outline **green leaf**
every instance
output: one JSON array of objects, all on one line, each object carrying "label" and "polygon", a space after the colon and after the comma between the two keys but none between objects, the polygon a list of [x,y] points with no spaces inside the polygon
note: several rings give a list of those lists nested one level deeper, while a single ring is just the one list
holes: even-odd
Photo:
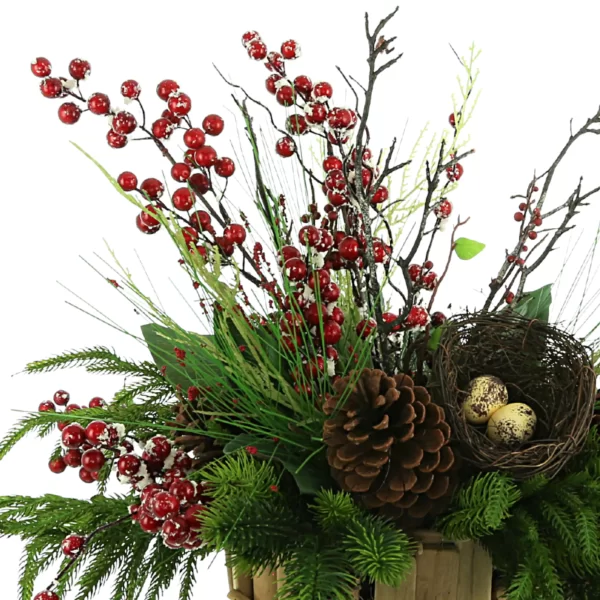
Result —
[{"label": "green leaf", "polygon": [[[176,388],[179,384],[185,392],[191,385],[196,385],[203,374],[198,368],[197,359],[192,367],[192,361],[184,360],[185,367],[181,365],[175,353],[175,347],[180,347],[188,353],[194,350],[193,345],[190,349],[189,339],[180,343],[176,341],[179,336],[172,329],[153,323],[142,325],[142,332],[156,365],[160,368],[165,367],[165,379]],[[208,370],[223,369],[218,361],[209,359],[208,355],[204,352],[203,357],[206,361],[204,367]],[[203,336],[189,332],[186,336],[198,338],[198,348],[203,340],[212,341],[214,336]]]},{"label": "green leaf", "polygon": [[466,238],[459,238],[455,243],[454,249],[459,259],[466,260],[470,260],[479,254],[485,248],[485,244]]},{"label": "green leaf", "polygon": [[224,454],[230,454],[250,446],[256,448],[259,454],[266,458],[278,461],[294,478],[301,494],[315,495],[323,489],[329,489],[332,483],[326,462],[320,453],[310,457],[305,453],[291,450],[279,442],[257,437],[251,434],[241,434],[229,442],[224,448]]},{"label": "green leaf", "polygon": [[526,292],[521,300],[515,305],[514,310],[516,313],[530,319],[535,319],[548,322],[549,318],[550,307],[552,300],[552,284],[548,284],[532,292]]},{"label": "green leaf", "polygon": [[443,330],[442,326],[432,329],[431,334],[428,341],[428,349],[431,351],[436,351],[439,346]]}]

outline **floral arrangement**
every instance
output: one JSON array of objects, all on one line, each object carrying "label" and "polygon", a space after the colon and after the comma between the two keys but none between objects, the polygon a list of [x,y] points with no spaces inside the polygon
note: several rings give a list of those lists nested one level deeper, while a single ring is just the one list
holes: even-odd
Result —
[{"label": "floral arrangement", "polygon": [[[180,600],[190,599],[199,560],[225,550],[232,570],[251,575],[282,569],[278,597],[295,599],[372,598],[375,584],[397,587],[413,568],[419,530],[434,529],[450,540],[476,540],[493,556],[497,594],[511,600],[599,598],[593,579],[600,568],[600,437],[595,426],[597,344],[550,323],[551,285],[529,290],[528,278],[545,261],[597,188],[585,189],[581,179],[568,198],[550,205],[553,178],[567,152],[580,138],[600,132],[600,110],[573,131],[552,165],[515,196],[515,240],[489,282],[488,295],[477,310],[451,315],[436,309],[437,290],[448,283],[453,260],[474,260],[485,245],[459,234],[469,219],[457,218],[450,197],[458,195],[472,152],[463,136],[476,102],[476,49],[461,63],[460,94],[449,116],[449,127],[430,142],[418,167],[419,141],[407,159],[400,160],[396,137],[383,149],[375,148],[368,127],[378,82],[402,58],[386,28],[396,10],[374,25],[365,15],[368,75],[363,82],[339,70],[355,102],[341,107],[331,83],[292,72],[301,53],[299,43],[290,39],[273,52],[255,30],[241,36],[247,56],[267,67],[266,91],[251,94],[230,80],[250,163],[220,155],[225,119],[213,113],[192,125],[192,100],[173,79],[160,82],[155,92],[167,107],[153,120],[138,82],[129,79],[120,86],[127,110],[116,109],[106,93],[83,93],[91,69],[87,60],[71,60],[68,78],[55,75],[49,60],[39,57],[30,66],[45,98],[61,98],[57,116],[70,126],[89,114],[108,117],[107,144],[116,149],[147,139],[169,163],[173,183],[124,171],[114,178],[88,154],[118,192],[137,209],[136,226],[142,234],[169,236],[178,249],[204,333],[185,330],[172,320],[116,260],[121,276],[106,280],[149,321],[140,334],[151,354],[146,361],[128,360],[105,346],[69,351],[26,365],[28,374],[83,365],[89,372],[127,375],[127,381],[110,402],[95,397],[84,407],[62,389],[19,423],[0,444],[0,459],[27,433],[56,436],[59,443],[48,464],[54,474],[78,468],[81,481],[99,488],[88,502],[56,496],[0,498],[0,533],[27,540],[20,581],[22,600],[63,600],[77,581],[77,600],[87,600],[116,572],[112,600],[157,599],[180,572]],[[229,190],[238,179],[254,202],[243,212]],[[57,575],[38,593],[37,578],[60,559]],[[122,496],[106,496],[106,485],[114,476],[125,486]],[[433,265],[432,248],[447,245],[446,263]]]}]

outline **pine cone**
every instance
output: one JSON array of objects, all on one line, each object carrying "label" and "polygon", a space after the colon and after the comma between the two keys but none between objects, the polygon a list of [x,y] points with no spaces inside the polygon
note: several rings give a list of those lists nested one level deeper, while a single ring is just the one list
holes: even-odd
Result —
[{"label": "pine cone", "polygon": [[336,395],[328,399],[324,407],[325,414],[331,415],[324,425],[324,440],[328,448],[327,456],[334,476],[343,489],[359,495],[367,507],[412,522],[443,510],[452,490],[451,472],[456,460],[449,444],[451,430],[446,422],[443,409],[432,402],[426,387],[416,386],[410,376],[400,374],[390,378],[382,370],[364,369],[350,394],[347,389],[353,374],[338,380],[335,385]]},{"label": "pine cone", "polygon": [[190,429],[206,430],[206,418],[197,411],[202,400],[196,388],[189,388],[187,399],[180,397],[180,402],[173,408],[176,414],[175,421],[167,424],[172,427],[178,427],[174,439],[175,445],[187,452],[192,452],[192,470],[198,470],[213,460],[223,456],[223,447],[216,442],[214,438],[191,432]]}]

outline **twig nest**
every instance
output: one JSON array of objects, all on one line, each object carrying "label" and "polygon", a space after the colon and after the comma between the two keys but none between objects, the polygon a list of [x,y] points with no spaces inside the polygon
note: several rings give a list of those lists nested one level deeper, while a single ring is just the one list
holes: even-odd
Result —
[{"label": "twig nest", "polygon": [[487,423],[493,414],[508,403],[508,392],[506,387],[502,381],[497,377],[490,375],[484,375],[476,378],[471,381],[468,391],[468,395],[462,407],[467,422],[474,425],[481,425]]},{"label": "twig nest", "polygon": [[534,434],[537,422],[537,418],[533,409],[524,403],[511,403],[500,408],[494,412],[489,420],[487,428],[487,437],[495,443],[510,446],[516,446],[530,440]]}]

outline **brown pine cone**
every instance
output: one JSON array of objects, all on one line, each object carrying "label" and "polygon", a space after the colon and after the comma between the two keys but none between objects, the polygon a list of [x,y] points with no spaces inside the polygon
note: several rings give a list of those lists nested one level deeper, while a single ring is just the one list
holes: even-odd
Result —
[{"label": "brown pine cone", "polygon": [[324,425],[324,440],[328,448],[327,455],[333,474],[343,489],[359,495],[368,508],[379,509],[386,514],[413,521],[442,510],[452,490],[451,471],[456,461],[449,443],[451,430],[446,422],[443,409],[432,402],[426,387],[415,386],[411,377],[402,374],[390,377],[380,370],[363,369],[351,393],[347,389],[355,374],[339,379],[335,385],[335,396],[329,398],[324,407],[325,414],[331,415]]},{"label": "brown pine cone", "polygon": [[192,454],[192,470],[198,470],[213,460],[223,456],[223,447],[216,442],[214,438],[190,431],[188,430],[206,430],[206,417],[198,412],[199,407],[202,399],[197,388],[189,388],[187,399],[180,396],[180,402],[173,407],[176,414],[175,421],[167,425],[179,428],[175,432],[174,443],[182,449]]}]

